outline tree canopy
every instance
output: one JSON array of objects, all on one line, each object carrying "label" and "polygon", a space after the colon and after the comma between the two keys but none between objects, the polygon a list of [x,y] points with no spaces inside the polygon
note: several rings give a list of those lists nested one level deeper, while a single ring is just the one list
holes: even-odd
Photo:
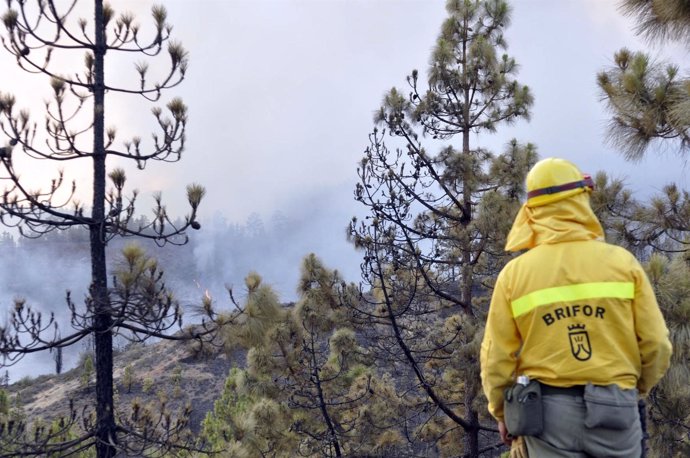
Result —
[{"label": "tree canopy", "polygon": [[[613,146],[619,149],[628,159],[639,160],[648,152],[651,145],[678,148],[679,152],[686,153],[690,147],[690,82],[678,65],[657,61],[646,52],[634,52],[623,48],[614,55],[614,66],[599,73],[597,77],[603,100],[613,115],[609,125],[609,139]],[[621,4],[622,11],[636,19],[638,32],[650,40],[661,43],[675,39],[687,44],[690,37],[690,6],[686,0],[624,0]]]}]

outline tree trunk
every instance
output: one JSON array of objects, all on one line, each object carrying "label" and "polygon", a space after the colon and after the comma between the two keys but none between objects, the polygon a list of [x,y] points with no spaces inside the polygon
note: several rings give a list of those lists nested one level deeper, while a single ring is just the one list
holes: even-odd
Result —
[{"label": "tree trunk", "polygon": [[107,282],[106,253],[105,255],[106,240],[104,230],[105,208],[106,159],[104,141],[104,57],[106,49],[103,10],[103,0],[95,0],[94,93],[94,118],[93,133],[94,137],[93,162],[93,193],[92,220],[90,228],[90,242],[92,269],[92,282],[90,294],[93,302],[95,341],[95,348],[97,417],[96,434],[96,450],[98,458],[109,458],[115,456],[117,439],[113,403],[113,381],[112,322]]},{"label": "tree trunk", "polygon": [[[472,249],[471,234],[465,230],[462,236],[461,244],[462,250],[462,278],[461,282],[462,300],[465,305],[466,311],[470,316],[474,316],[474,312],[472,305],[473,270],[472,261]],[[463,201],[463,228],[466,229],[473,219],[472,199],[471,170],[465,170],[463,173],[462,195]],[[463,134],[463,155],[467,156],[471,155],[469,142],[470,132],[469,126],[466,125]],[[466,109],[465,120],[469,115],[469,95],[466,93]]]},{"label": "tree trunk", "polygon": [[[477,394],[473,382],[465,385],[464,399],[465,407],[465,419],[469,426],[465,430],[465,457],[479,458],[479,424],[478,413],[473,407],[473,401]],[[463,251],[462,256],[463,260],[462,273],[462,298],[467,307],[467,311],[470,316],[474,316],[472,305],[473,293],[472,289],[473,285],[472,244],[472,237],[466,230],[461,241]],[[462,142],[463,140],[462,153],[466,158],[471,155],[470,142],[471,125],[470,120],[470,108],[471,102],[470,87],[466,86],[464,90],[464,104]],[[465,169],[463,173],[463,186],[462,193],[464,214],[467,222],[466,227],[473,221],[472,195],[473,189],[471,169]],[[467,52],[465,43],[463,43],[463,54],[465,60]]]},{"label": "tree trunk", "polygon": [[479,458],[479,427],[480,425],[477,411],[472,407],[473,397],[468,392],[465,397],[466,410],[464,418],[469,423],[469,427],[465,429],[464,445],[465,453],[464,457],[473,458]]},{"label": "tree trunk", "polygon": [[312,381],[317,389],[319,407],[328,430],[327,436],[330,443],[333,448],[336,457],[341,457],[342,455],[336,429],[330,416],[327,407],[320,379],[318,363],[316,359],[316,354],[314,344],[314,336],[312,330],[311,335],[311,341],[309,347],[312,369]]}]

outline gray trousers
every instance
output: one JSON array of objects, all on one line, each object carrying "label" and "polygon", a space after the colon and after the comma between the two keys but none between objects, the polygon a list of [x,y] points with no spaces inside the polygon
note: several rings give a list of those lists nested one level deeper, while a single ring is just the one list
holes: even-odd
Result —
[{"label": "gray trousers", "polygon": [[551,458],[562,457],[575,458],[604,457],[637,458],[641,456],[641,443],[642,433],[638,415],[631,428],[627,430],[615,430],[599,428],[589,429],[584,426],[585,410],[584,399],[580,396],[565,394],[552,394],[543,396],[544,431],[540,436],[524,436],[530,458]]}]

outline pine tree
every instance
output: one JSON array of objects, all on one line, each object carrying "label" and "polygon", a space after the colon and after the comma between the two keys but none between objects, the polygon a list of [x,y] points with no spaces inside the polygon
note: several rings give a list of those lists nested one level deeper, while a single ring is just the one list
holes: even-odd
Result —
[{"label": "pine tree", "polygon": [[239,346],[248,350],[246,369],[235,368],[231,370],[222,395],[204,421],[202,436],[230,456],[373,456],[405,456],[408,451],[400,416],[400,399],[393,379],[374,366],[351,314],[352,309],[344,304],[357,298],[357,289],[352,285],[345,285],[336,272],[326,269],[313,254],[304,259],[299,287],[300,299],[294,306],[282,307],[273,291],[254,274],[247,278],[248,293],[243,321],[227,338],[229,351]]},{"label": "pine tree", "polygon": [[690,146],[690,80],[683,77],[678,66],[672,64],[654,63],[648,54],[641,52],[632,52],[624,48],[614,55],[615,66],[598,74],[598,83],[607,106],[614,114],[609,124],[608,139],[611,144],[622,151],[626,158],[633,160],[640,160],[656,140],[678,141],[679,151],[687,151]]},{"label": "pine tree", "polygon": [[134,370],[132,365],[128,364],[125,368],[124,370],[123,379],[123,384],[125,388],[127,393],[130,393],[133,385],[134,383]]},{"label": "pine tree", "polygon": [[[656,140],[661,140],[668,146],[678,142],[679,152],[686,153],[690,147],[690,79],[682,75],[679,65],[657,62],[647,53],[622,49],[615,54],[613,67],[598,73],[598,82],[603,98],[613,117],[610,122],[609,139],[613,146],[619,148],[628,159],[637,160],[644,156],[651,144],[661,144]],[[686,42],[690,35],[690,6],[686,0],[623,0],[622,11],[638,21],[637,32],[651,40],[663,43],[669,40],[677,39]]]},{"label": "pine tree", "polygon": [[[159,194],[154,195],[153,218],[145,219],[135,217],[136,190],[128,191],[125,170],[107,164],[108,158],[129,161],[142,170],[149,161],[173,162],[180,159],[185,143],[187,108],[180,98],[169,99],[163,109],[157,106],[152,109],[154,123],[160,130],[149,143],[138,136],[125,139],[119,137],[115,126],[106,126],[111,98],[115,96],[137,96],[153,102],[162,102],[164,90],[177,86],[184,78],[188,63],[187,51],[178,43],[170,40],[171,30],[164,7],[153,7],[153,31],[149,39],[130,13],[116,14],[112,7],[101,0],[94,0],[89,15],[94,20],[73,17],[82,11],[75,1],[64,4],[52,1],[10,1],[2,19],[6,30],[1,43],[15,57],[18,66],[30,73],[42,76],[49,82],[52,98],[46,105],[45,131],[41,131],[27,109],[20,109],[15,96],[5,93],[0,94],[0,129],[10,142],[0,150],[2,178],[8,184],[0,200],[0,219],[4,224],[18,227],[23,236],[36,237],[61,229],[80,227],[88,231],[92,274],[89,295],[82,311],[67,295],[74,329],[72,333],[58,333],[53,316],[45,320],[22,301],[17,302],[8,327],[0,331],[0,348],[5,364],[11,364],[26,353],[70,346],[91,335],[95,343],[95,420],[82,438],[62,445],[51,442],[50,453],[59,453],[72,447],[94,447],[99,458],[111,457],[120,452],[126,453],[126,436],[139,437],[116,422],[113,395],[113,337],[118,334],[137,341],[152,336],[170,338],[166,331],[181,323],[180,308],[162,286],[160,269],[133,251],[123,253],[130,270],[121,272],[119,283],[113,285],[107,269],[106,244],[115,237],[134,236],[155,241],[159,245],[186,242],[185,230],[200,227],[195,217],[205,189],[198,185],[187,186],[187,197],[192,211],[177,223],[171,220]],[[62,165],[90,161],[92,165],[92,200],[88,206],[79,201],[77,183],[68,181],[61,168],[47,186],[41,189],[29,189],[21,174],[21,163],[43,160]],[[126,78],[106,78],[115,68],[106,66],[120,55],[150,60],[160,55],[168,58],[168,68],[152,79],[148,61],[136,61],[132,74],[136,82],[130,87],[118,84]],[[66,60],[55,58],[56,54],[72,55],[76,52],[84,56],[82,72],[61,64]],[[197,328],[193,337],[200,338],[209,330]],[[166,439],[143,437],[144,441]]]},{"label": "pine tree", "polygon": [[674,350],[668,372],[660,382],[651,392],[647,401],[650,439],[649,444],[651,457],[684,457],[690,455],[690,391],[687,381],[690,377],[690,268],[687,254],[670,256],[655,253],[646,267],[669,328],[671,340]]},{"label": "pine tree", "polygon": [[5,419],[9,415],[10,409],[10,399],[8,393],[4,389],[0,389],[0,418]]},{"label": "pine tree", "polygon": [[426,87],[416,69],[407,79],[408,90],[394,88],[387,93],[375,120],[377,125],[358,171],[360,179],[354,194],[370,213],[360,224],[354,219],[349,228],[353,243],[364,252],[363,277],[371,290],[366,316],[373,324],[370,338],[376,342],[381,365],[391,360],[408,368],[402,380],[409,392],[419,396],[420,406],[407,412],[412,427],[418,429],[414,439],[418,447],[427,444],[440,448],[444,454],[480,456],[480,431],[495,431],[495,424],[487,418],[487,426],[480,425],[480,413],[486,415],[480,399],[477,353],[492,280],[507,260],[503,250],[504,240],[523,194],[524,175],[537,160],[534,146],[511,140],[502,154],[497,155],[473,143],[474,137],[493,133],[502,125],[528,118],[532,99],[529,89],[514,79],[518,64],[505,53],[504,29],[510,24],[510,8],[504,0],[465,0],[447,2],[448,15],[432,53]]},{"label": "pine tree", "polygon": [[83,361],[81,365],[81,371],[80,380],[82,387],[87,388],[89,387],[94,371],[94,363],[92,354],[86,353],[83,358]]},{"label": "pine tree", "polygon": [[650,39],[657,40],[682,40],[690,38],[690,6],[686,0],[623,0],[620,5],[624,14],[634,17],[638,23],[636,32]]}]

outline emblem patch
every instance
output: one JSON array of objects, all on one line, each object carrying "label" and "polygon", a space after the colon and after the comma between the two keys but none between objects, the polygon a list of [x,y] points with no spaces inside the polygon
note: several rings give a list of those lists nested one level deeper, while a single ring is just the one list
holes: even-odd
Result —
[{"label": "emblem patch", "polygon": [[592,350],[588,333],[585,328],[585,325],[581,324],[568,326],[570,343],[572,354],[577,360],[586,361],[592,357]]}]

